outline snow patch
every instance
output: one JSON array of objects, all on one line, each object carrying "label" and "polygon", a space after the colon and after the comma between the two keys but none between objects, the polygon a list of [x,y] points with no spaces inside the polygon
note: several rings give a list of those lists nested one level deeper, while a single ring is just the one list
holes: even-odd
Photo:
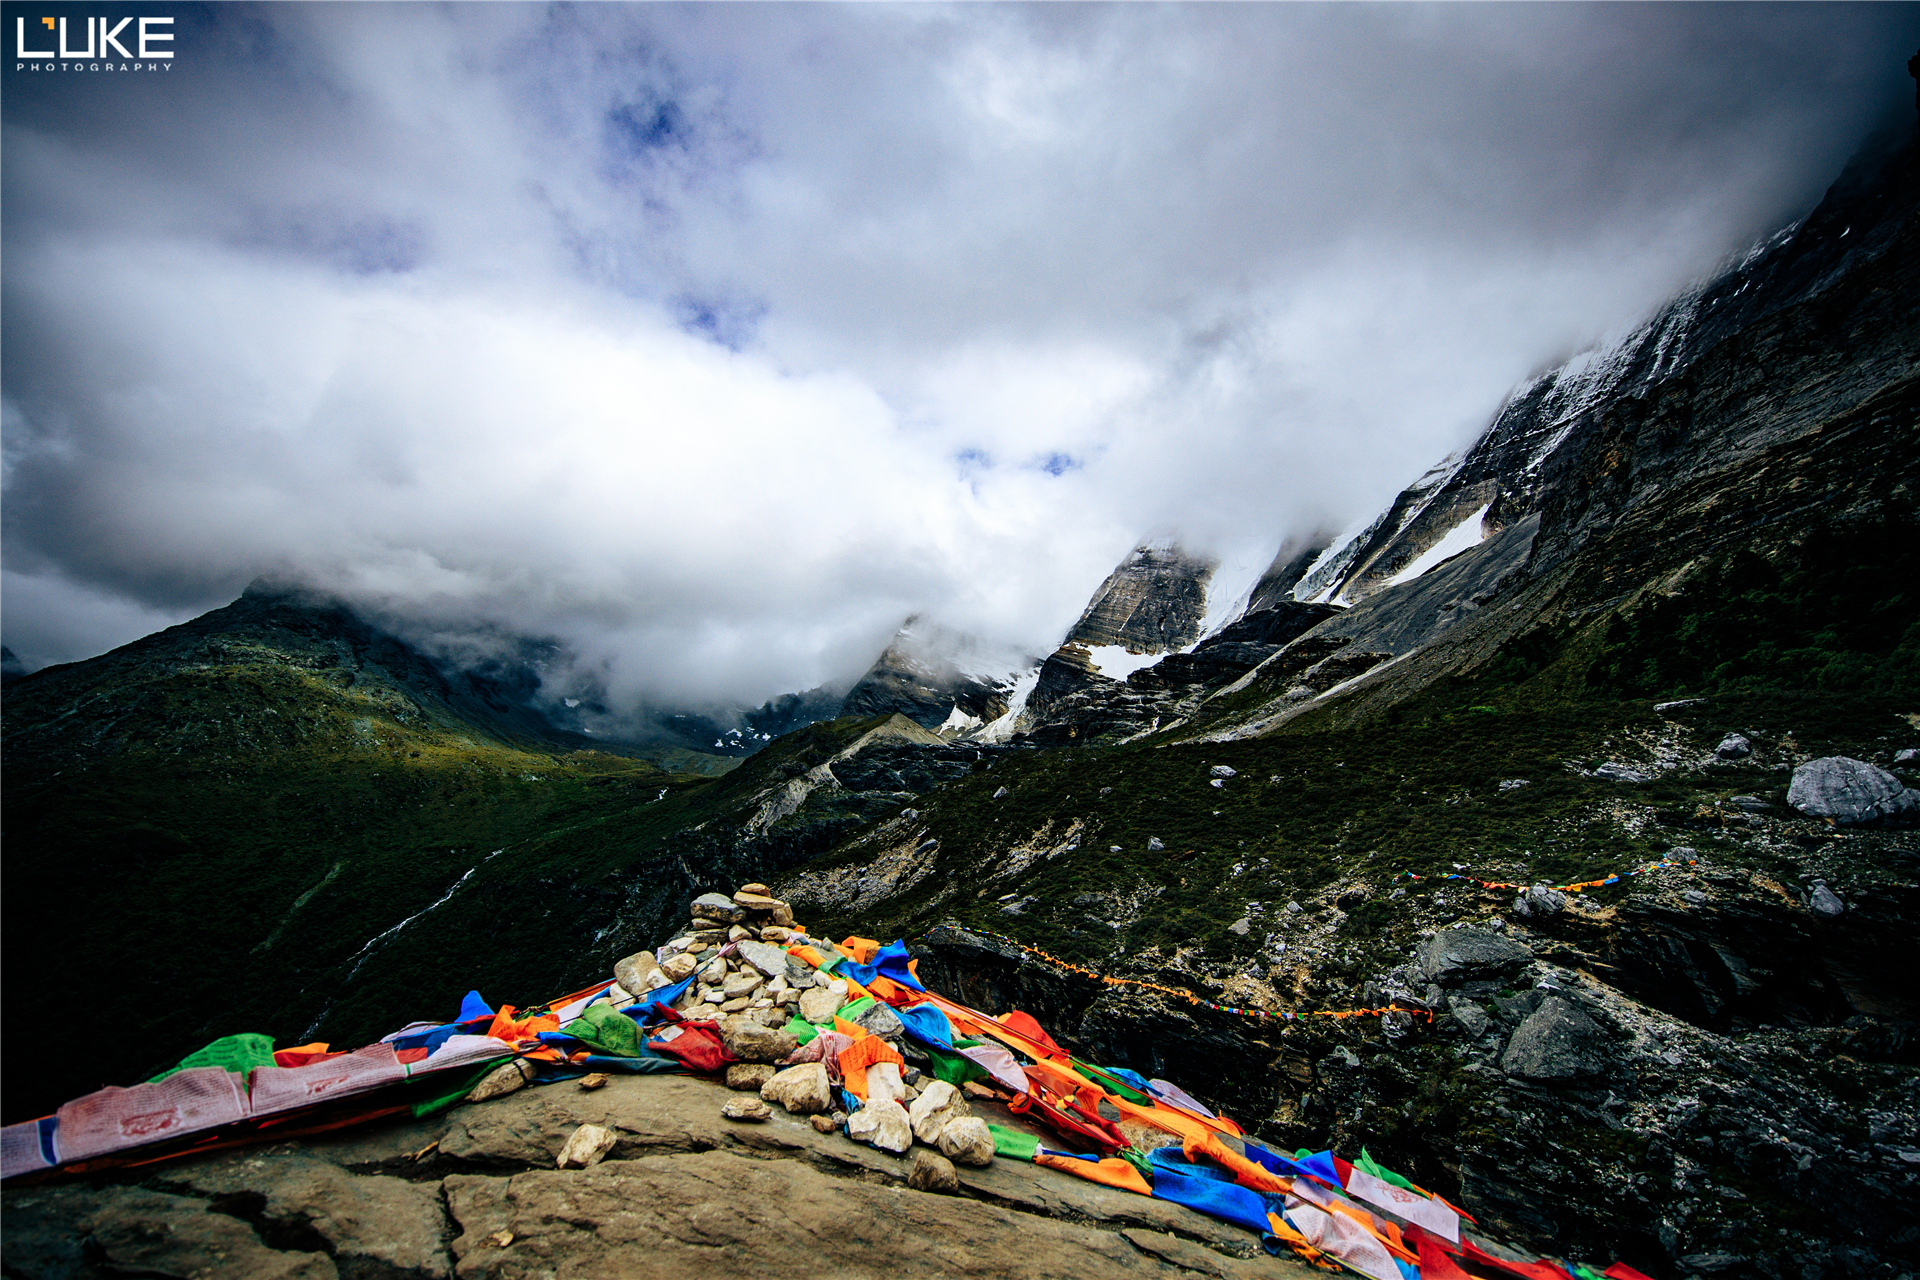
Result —
[{"label": "snow patch", "polygon": [[[1248,543],[1221,557],[1206,585],[1206,608],[1197,633],[1203,640],[1243,616],[1261,578],[1271,561],[1271,553],[1262,554],[1264,545]],[[1178,651],[1190,653],[1194,645],[1190,645]]]},{"label": "snow patch", "polygon": [[1489,502],[1451,529],[1442,539],[1430,547],[1412,562],[1389,579],[1385,586],[1391,586],[1414,580],[1451,557],[1478,545],[1483,539],[1482,522],[1491,506]]},{"label": "snow patch", "polygon": [[1382,512],[1374,516],[1367,517],[1335,538],[1307,569],[1293,589],[1293,599],[1303,603],[1328,603],[1340,581],[1360,552],[1386,520],[1388,512]]},{"label": "snow patch", "polygon": [[1013,688],[1007,712],[981,728],[975,736],[979,741],[1000,742],[1009,740],[1019,729],[1018,722],[1024,713],[1030,696],[1039,681],[1040,670],[1036,667],[1018,673],[1013,679]]},{"label": "snow patch", "polygon": [[966,712],[956,703],[951,709],[947,718],[937,727],[936,732],[945,733],[960,733],[982,724],[981,719]]},{"label": "snow patch", "polygon": [[1112,645],[1093,647],[1088,650],[1090,660],[1096,671],[1110,679],[1125,680],[1129,673],[1157,663],[1164,654],[1143,654],[1131,652],[1123,646]]}]

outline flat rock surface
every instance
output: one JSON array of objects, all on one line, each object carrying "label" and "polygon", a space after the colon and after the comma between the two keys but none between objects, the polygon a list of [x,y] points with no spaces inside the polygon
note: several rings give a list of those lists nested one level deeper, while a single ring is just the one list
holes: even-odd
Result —
[{"label": "flat rock surface", "polygon": [[[243,1148],[107,1174],[5,1190],[5,1274],[28,1280],[137,1274],[239,1279],[254,1276],[597,1277],[814,1275],[839,1277],[962,1276],[1305,1276],[1307,1267],[1263,1254],[1253,1233],[1179,1207],[1013,1160],[959,1170],[959,1195],[909,1190],[912,1160],[858,1144],[777,1109],[766,1122],[746,1126],[721,1118],[721,1105],[742,1095],[696,1076],[617,1077],[599,1091],[544,1085],[421,1120],[388,1122],[298,1141]],[[608,1159],[586,1171],[555,1170],[554,1159],[581,1124],[603,1125],[617,1137]],[[996,1103],[974,1099],[975,1112],[994,1123],[1033,1130]]]}]

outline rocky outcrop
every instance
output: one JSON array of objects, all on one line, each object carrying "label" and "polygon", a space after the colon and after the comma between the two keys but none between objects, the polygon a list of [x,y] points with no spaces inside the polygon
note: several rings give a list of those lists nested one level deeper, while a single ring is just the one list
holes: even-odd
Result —
[{"label": "rocky outcrop", "polygon": [[1151,544],[1137,547],[1105,580],[1062,643],[1088,647],[1117,646],[1148,654],[1164,652],[1196,642],[1206,610],[1207,587],[1218,562],[1186,553],[1176,544]]},{"label": "rocky outcrop", "polygon": [[915,617],[908,619],[870,669],[856,682],[842,703],[839,714],[860,716],[899,713],[930,730],[948,726],[958,731],[979,726],[1007,714],[1018,678],[1036,665],[1037,659]]},{"label": "rocky outcrop", "polygon": [[[872,1277],[949,1273],[1023,1280],[1031,1276],[1308,1276],[1308,1267],[1264,1255],[1251,1233],[1166,1202],[1114,1190],[1014,1160],[958,1169],[927,1191],[912,1188],[913,1160],[816,1131],[806,1118],[777,1111],[745,1125],[722,1118],[723,1086],[693,1077],[619,1077],[592,1093],[564,1083],[437,1115],[163,1164],[104,1179],[8,1188],[3,1209],[6,1274],[32,1280],[115,1274],[198,1276],[206,1280],[497,1277],[620,1275],[641,1280],[711,1273],[720,1257],[728,1274]],[[614,1135],[612,1151],[585,1171],[554,1167],[569,1139],[585,1125]],[[994,1123],[1025,1130],[1022,1118],[995,1106]]]}]

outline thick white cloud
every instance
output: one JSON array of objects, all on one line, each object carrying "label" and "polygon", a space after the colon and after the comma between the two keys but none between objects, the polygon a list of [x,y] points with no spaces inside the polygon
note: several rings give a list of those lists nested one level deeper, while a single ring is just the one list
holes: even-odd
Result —
[{"label": "thick white cloud", "polygon": [[1878,112],[1901,106],[1911,11],[1582,7],[607,6],[217,8],[181,27],[179,65],[164,78],[32,80],[12,72],[5,138],[6,638],[30,663],[76,658],[223,601],[259,573],[299,579],[443,630],[469,621],[566,638],[627,697],[748,700],[856,672],[908,611],[1044,649],[1135,538],[1172,532],[1251,562],[1296,528],[1352,519],[1479,429],[1517,379],[1634,321],[1687,279],[1810,203]]}]

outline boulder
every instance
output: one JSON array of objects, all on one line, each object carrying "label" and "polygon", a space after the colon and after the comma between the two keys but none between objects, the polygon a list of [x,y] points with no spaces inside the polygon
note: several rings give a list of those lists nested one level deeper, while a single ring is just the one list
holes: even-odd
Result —
[{"label": "boulder", "polygon": [[733,902],[748,911],[771,912],[788,904],[763,894],[750,894],[743,892],[738,892],[733,895]]},{"label": "boulder", "polygon": [[1513,909],[1516,914],[1525,917],[1554,915],[1565,909],[1568,897],[1562,892],[1540,884],[1530,887],[1516,898]]},{"label": "boulder", "polygon": [[1815,914],[1831,919],[1842,915],[1846,909],[1845,905],[1831,890],[1824,881],[1816,880],[1813,884],[1808,905]]},{"label": "boulder", "polygon": [[986,1120],[971,1115],[951,1120],[939,1133],[937,1144],[942,1154],[959,1164],[977,1167],[985,1167],[991,1164],[994,1156],[994,1140]]},{"label": "boulder", "polygon": [[600,1125],[582,1124],[570,1135],[556,1159],[556,1167],[563,1169],[585,1169],[597,1164],[611,1152],[617,1141],[616,1133]]},{"label": "boulder", "polygon": [[937,1080],[929,1083],[919,1097],[914,1100],[909,1108],[909,1118],[915,1136],[919,1141],[930,1144],[936,1142],[942,1129],[951,1121],[971,1115],[971,1108],[959,1090],[949,1083]]},{"label": "boulder", "polygon": [[791,1114],[810,1115],[824,1114],[831,1110],[833,1094],[826,1069],[819,1061],[789,1067],[771,1076],[759,1092],[763,1100],[779,1104]]},{"label": "boulder", "polygon": [[764,981],[756,972],[728,976],[722,984],[721,989],[725,998],[729,1000],[750,995],[762,988]]},{"label": "boulder", "polygon": [[833,1114],[814,1114],[809,1119],[809,1123],[815,1131],[824,1134],[829,1134],[839,1131],[844,1123],[843,1118],[838,1118]]},{"label": "boulder", "polygon": [[526,1059],[517,1059],[501,1065],[481,1079],[466,1096],[465,1101],[472,1103],[482,1102],[514,1092],[526,1086],[535,1075],[535,1068]]},{"label": "boulder", "polygon": [[832,1018],[846,1003],[844,995],[836,994],[824,988],[816,987],[802,992],[799,997],[800,1016],[808,1022],[820,1025],[830,1025]]},{"label": "boulder", "polygon": [[907,1111],[895,1101],[871,1101],[849,1117],[846,1128],[848,1137],[880,1149],[900,1153],[907,1151],[912,1146],[913,1136]]},{"label": "boulder", "polygon": [[1904,824],[1920,816],[1920,793],[1908,789],[1893,775],[1869,763],[1837,755],[1808,761],[1794,770],[1787,798],[1789,806],[1811,817],[1829,819],[1837,826],[1863,826],[1883,823]]},{"label": "boulder", "polygon": [[746,917],[746,909],[734,902],[731,898],[718,894],[704,894],[694,900],[690,907],[690,914],[696,921],[715,922],[729,926],[740,922]]},{"label": "boulder", "polygon": [[879,1062],[868,1066],[866,1070],[867,1095],[870,1101],[889,1101],[897,1104],[905,1102],[906,1090],[901,1075],[899,1064],[894,1062]]},{"label": "boulder", "polygon": [[776,1076],[777,1070],[773,1065],[762,1063],[737,1063],[727,1067],[725,1082],[728,1088],[737,1091],[761,1092],[764,1086]]},{"label": "boulder", "polygon": [[748,1095],[730,1099],[722,1106],[721,1113],[725,1119],[748,1122],[762,1122],[770,1118],[772,1114],[771,1108],[760,1098]]},{"label": "boulder", "polygon": [[1468,1037],[1476,1039],[1486,1031],[1491,1021],[1484,1008],[1471,1000],[1455,996],[1448,999],[1448,1011]]},{"label": "boulder", "polygon": [[1655,712],[1663,714],[1675,711],[1710,705],[1711,700],[1704,697],[1695,697],[1664,702],[1656,704],[1654,708]]},{"label": "boulder", "polygon": [[736,892],[736,899],[740,894],[766,896],[771,894],[770,887],[762,883],[754,882],[740,886]]},{"label": "boulder", "polygon": [[661,964],[661,971],[673,982],[679,982],[692,975],[698,963],[693,956],[685,954],[675,954]]},{"label": "boulder", "polygon": [[1210,768],[1210,776],[1217,779],[1229,779],[1237,775],[1237,771],[1228,765],[1215,765]]},{"label": "boulder", "polygon": [[737,953],[743,961],[768,979],[787,975],[788,956],[783,949],[770,943],[755,940],[738,942]]},{"label": "boulder", "polygon": [[617,961],[612,971],[617,983],[628,992],[637,994],[648,989],[647,982],[649,977],[660,970],[660,965],[652,951],[643,950]]},{"label": "boulder", "polygon": [[905,1026],[889,1006],[875,1001],[852,1021],[872,1034],[889,1040],[898,1041],[905,1035]]},{"label": "boulder", "polygon": [[733,1020],[722,1033],[726,1048],[738,1058],[746,1062],[774,1063],[792,1053],[799,1045],[797,1038],[790,1033],[743,1020]]},{"label": "boulder", "polygon": [[916,1190],[946,1194],[952,1194],[959,1190],[959,1180],[957,1172],[949,1160],[924,1149],[917,1149],[914,1153],[907,1186]]},{"label": "boulder", "polygon": [[1593,770],[1592,776],[1603,780],[1630,783],[1641,783],[1651,780],[1650,774],[1619,762],[1608,761]]},{"label": "boulder", "polygon": [[1597,1074],[1606,1067],[1609,1056],[1605,1033],[1576,1003],[1559,996],[1550,996],[1516,1029],[1500,1059],[1500,1067],[1509,1074],[1533,1081],[1559,1081]]},{"label": "boulder", "polygon": [[1429,980],[1444,987],[1453,987],[1476,981],[1491,981],[1517,973],[1532,958],[1530,950],[1516,942],[1487,931],[1465,928],[1449,928],[1437,933],[1419,948],[1419,965]]},{"label": "boulder", "polygon": [[1739,733],[1728,733],[1714,749],[1715,756],[1724,760],[1731,760],[1744,758],[1751,754],[1752,748],[1751,741]]}]

